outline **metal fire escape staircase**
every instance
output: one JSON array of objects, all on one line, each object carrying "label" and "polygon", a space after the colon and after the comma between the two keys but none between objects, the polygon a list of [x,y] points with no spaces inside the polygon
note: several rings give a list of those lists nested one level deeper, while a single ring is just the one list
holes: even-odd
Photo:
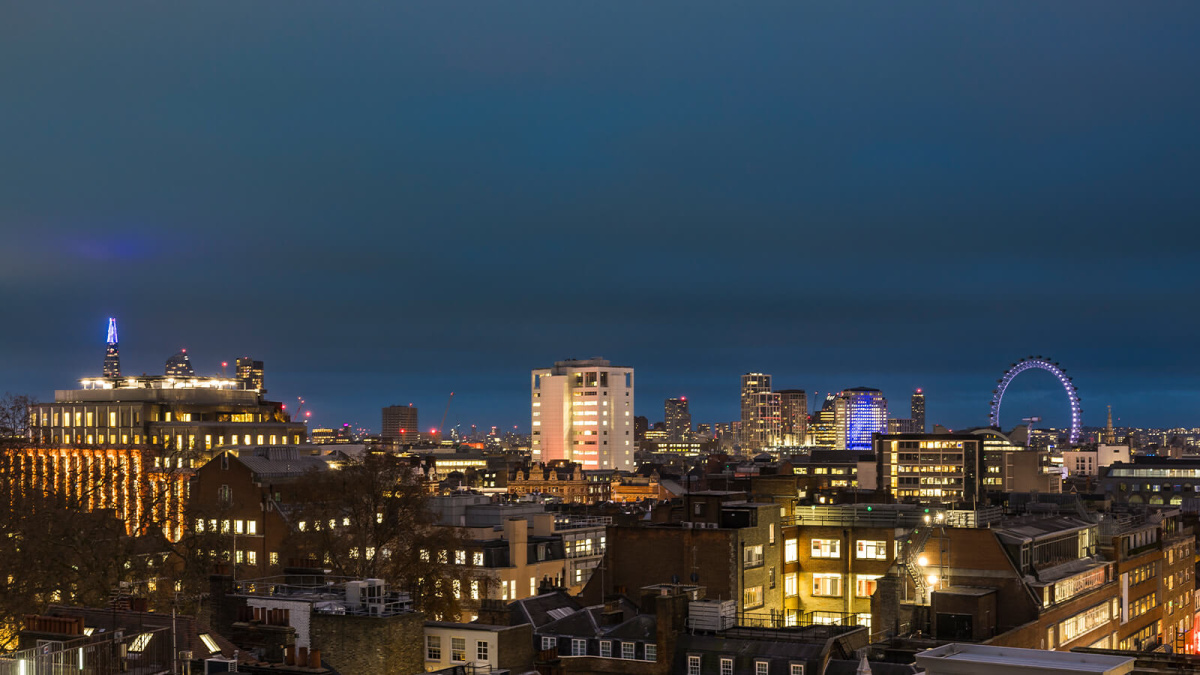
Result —
[{"label": "metal fire escape staircase", "polygon": [[917,564],[917,559],[934,529],[924,524],[913,529],[905,539],[904,553],[902,564],[913,582],[915,587],[918,600],[923,603],[927,600],[928,586],[924,575]]}]

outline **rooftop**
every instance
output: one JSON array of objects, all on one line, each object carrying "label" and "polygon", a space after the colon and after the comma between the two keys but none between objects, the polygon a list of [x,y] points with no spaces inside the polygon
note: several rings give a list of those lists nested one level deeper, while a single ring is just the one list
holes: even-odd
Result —
[{"label": "rooftop", "polygon": [[918,667],[923,669],[930,675],[969,673],[1067,672],[1074,673],[1093,673],[1097,675],[1122,675],[1131,671],[1136,661],[1130,657],[988,646],[984,645],[954,643],[918,653],[916,657]]}]

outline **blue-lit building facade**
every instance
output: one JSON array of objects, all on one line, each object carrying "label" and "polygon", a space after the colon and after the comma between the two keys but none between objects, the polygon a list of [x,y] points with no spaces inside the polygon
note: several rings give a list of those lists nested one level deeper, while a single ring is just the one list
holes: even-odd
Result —
[{"label": "blue-lit building facade", "polygon": [[872,436],[877,433],[888,433],[887,401],[879,390],[861,387],[845,390],[839,393],[835,401],[835,417],[838,441],[838,449],[868,452],[872,450]]}]

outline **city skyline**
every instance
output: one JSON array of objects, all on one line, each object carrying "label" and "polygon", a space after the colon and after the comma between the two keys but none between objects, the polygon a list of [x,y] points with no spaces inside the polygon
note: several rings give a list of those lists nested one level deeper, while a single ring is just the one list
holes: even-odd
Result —
[{"label": "city skyline", "polygon": [[[945,7],[740,6],[714,2],[639,7],[632,19],[596,6],[550,5],[526,15],[500,6],[477,7],[468,20],[446,5],[327,5],[299,2],[279,13],[269,6],[244,6],[234,27],[220,10],[145,3],[116,14],[101,6],[75,8],[68,17],[38,3],[15,6],[0,27],[0,52],[11,94],[0,119],[13,133],[0,172],[0,284],[21,327],[0,336],[2,388],[44,398],[99,369],[95,349],[107,316],[120,317],[123,371],[158,372],[164,359],[186,347],[198,373],[249,353],[267,364],[272,398],[305,397],[321,424],[375,425],[380,406],[407,402],[439,413],[454,390],[450,420],[527,425],[523,374],[539,364],[599,354],[638,369],[642,404],[687,394],[696,423],[737,420],[737,377],[749,371],[771,372],[778,387],[823,392],[868,385],[901,402],[917,386],[929,392],[928,423],[984,424],[990,391],[1009,363],[1028,354],[1050,354],[1077,376],[1086,424],[1101,426],[1109,403],[1121,425],[1200,425],[1200,362],[1189,347],[1200,335],[1200,317],[1187,310],[1200,285],[1192,271],[1200,237],[1194,225],[1200,91],[1181,84],[1197,80],[1199,5],[1158,12],[1119,3],[1041,7],[1033,23],[1024,9],[993,1]],[[1060,392],[1034,372],[1016,382],[1009,421],[1033,414],[1063,426]]]},{"label": "city skyline", "polygon": [[[1071,416],[1067,395],[1054,375],[1037,370],[1029,370],[1030,374],[1021,376],[1006,392],[1001,412],[1001,424],[1006,430],[1022,423],[1023,418],[1036,416],[1042,419],[1035,425],[1041,428],[1066,428]],[[527,407],[522,420],[496,420],[507,409],[513,409],[512,401],[505,400],[499,404],[468,401],[468,412],[459,412],[454,404],[461,404],[457,393],[447,410],[447,428],[458,426],[468,431],[473,423],[481,430],[495,425],[500,432],[516,429],[523,433],[530,431]],[[283,402],[288,409],[300,398],[304,398],[306,410],[313,413],[313,417],[305,419],[311,427],[339,427],[344,424],[371,429],[378,432],[373,417],[378,418],[378,408],[390,406],[396,402],[381,402],[372,410],[357,410],[344,405],[333,409],[352,410],[349,417],[340,418],[328,409],[314,408],[310,397],[319,404],[331,400],[329,396],[272,392],[270,399]],[[713,382],[713,391],[718,391],[718,395],[707,401],[700,400],[699,409],[705,411],[705,417],[692,413],[694,423],[724,423],[740,420],[740,402],[736,388],[732,399],[719,393],[719,387]],[[227,376],[234,368],[230,366],[237,361],[237,367],[256,366],[261,387],[263,361],[247,361],[243,356],[199,364],[194,371],[197,376]],[[962,422],[951,421],[949,417],[937,417],[940,406],[935,396],[933,417],[928,417],[928,425],[940,424],[952,429],[988,426],[987,412],[983,412],[980,419],[972,421],[966,416]],[[103,354],[96,348],[103,365],[68,381],[58,384],[40,399],[50,401],[54,389],[70,389],[79,378],[102,376],[112,347],[112,341],[106,341]],[[440,409],[445,405],[448,394],[439,398],[438,392],[427,391],[417,392],[405,399],[407,405],[426,406],[428,410]],[[819,410],[825,395],[855,388],[847,386],[833,389],[805,389],[809,413]],[[1154,427],[1158,428],[1193,427],[1185,423],[1147,424],[1129,421],[1119,415],[1115,418],[1117,427]],[[636,414],[648,417],[651,422],[662,421],[655,416],[662,416],[662,405],[644,401]],[[770,372],[764,373],[774,393],[801,388],[792,385],[791,380],[781,381]],[[191,367],[190,357],[186,348],[182,348],[165,360],[167,370],[179,359],[187,359],[186,364]],[[914,395],[925,396],[930,388],[919,386],[897,392],[907,398]],[[126,370],[124,375],[133,376],[137,371],[157,376],[164,366]],[[642,382],[640,386],[655,391],[674,391],[667,385]],[[106,322],[109,340],[115,333],[114,317],[110,317]],[[1084,427],[1103,427],[1107,419],[1092,423],[1085,414]],[[690,407],[696,399],[690,394],[673,394],[664,398],[684,397]],[[144,364],[144,355],[137,354],[126,357],[130,363]],[[427,419],[419,431],[428,432],[435,428]],[[889,412],[889,418],[903,417],[904,410]],[[266,368],[272,378],[277,374],[269,363]],[[1084,410],[1088,410],[1086,390],[1081,395],[1084,400]],[[720,410],[732,410],[730,418],[722,416]],[[886,399],[889,390],[882,387],[870,387],[881,389]],[[522,390],[521,397],[528,396],[528,390]],[[747,373],[743,373],[737,377],[743,380]],[[954,405],[946,405],[946,409],[954,409]],[[460,380],[469,387],[469,382]],[[1107,417],[1107,408],[1103,414]]]}]

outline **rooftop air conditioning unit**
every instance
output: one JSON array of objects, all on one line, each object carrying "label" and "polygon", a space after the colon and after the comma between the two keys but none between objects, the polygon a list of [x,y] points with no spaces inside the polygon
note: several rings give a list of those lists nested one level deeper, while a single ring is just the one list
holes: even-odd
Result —
[{"label": "rooftop air conditioning unit", "polygon": [[215,658],[211,658],[204,661],[204,674],[208,675],[216,673],[220,673],[237,672],[237,662],[235,659]]}]

